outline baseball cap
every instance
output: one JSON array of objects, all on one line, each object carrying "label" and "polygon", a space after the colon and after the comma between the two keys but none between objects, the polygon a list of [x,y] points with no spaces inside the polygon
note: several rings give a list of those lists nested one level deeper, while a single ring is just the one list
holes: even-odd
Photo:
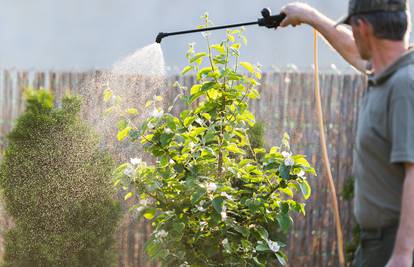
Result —
[{"label": "baseball cap", "polygon": [[349,5],[348,14],[340,19],[335,26],[342,24],[350,24],[350,18],[354,15],[365,14],[377,12],[390,12],[407,11],[407,0],[350,0]]}]

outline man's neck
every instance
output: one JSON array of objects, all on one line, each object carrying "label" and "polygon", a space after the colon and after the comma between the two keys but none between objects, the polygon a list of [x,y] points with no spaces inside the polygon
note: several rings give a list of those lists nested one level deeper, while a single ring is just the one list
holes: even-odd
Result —
[{"label": "man's neck", "polygon": [[374,73],[378,74],[382,72],[393,63],[400,58],[402,54],[406,52],[408,48],[407,42],[401,41],[379,40],[378,39],[374,42],[375,44],[372,48],[372,55],[371,59]]}]

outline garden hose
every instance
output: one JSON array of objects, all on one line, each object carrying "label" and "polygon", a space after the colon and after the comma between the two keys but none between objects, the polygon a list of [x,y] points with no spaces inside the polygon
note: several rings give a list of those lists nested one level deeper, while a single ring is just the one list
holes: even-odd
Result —
[{"label": "garden hose", "polygon": [[332,174],[328,155],[327,146],[324,129],[324,122],[321,102],[320,89],[319,77],[318,54],[318,33],[316,29],[314,29],[314,77],[315,95],[317,112],[317,116],[319,125],[320,135],[320,140],[322,151],[323,161],[327,176],[329,188],[330,188],[334,212],[336,226],[337,238],[337,244],[339,259],[340,266],[344,267],[345,265],[344,249],[343,238],[342,226],[341,224],[337,197],[336,194],[336,190]]}]

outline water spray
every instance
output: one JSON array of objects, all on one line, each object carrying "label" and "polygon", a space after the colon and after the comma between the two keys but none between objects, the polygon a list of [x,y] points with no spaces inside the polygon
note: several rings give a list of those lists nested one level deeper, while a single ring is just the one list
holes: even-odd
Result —
[{"label": "water spray", "polygon": [[163,38],[168,36],[188,34],[192,33],[209,31],[216,30],[231,28],[246,26],[254,25],[258,25],[264,27],[271,28],[275,29],[279,27],[280,23],[285,19],[286,15],[283,13],[274,16],[269,8],[265,8],[261,11],[262,17],[256,21],[243,23],[233,24],[226,25],[213,27],[188,30],[175,32],[165,33],[161,32],[157,35],[156,39],[156,43],[161,43]]},{"label": "water spray", "polygon": [[[345,267],[345,259],[344,252],[343,235],[338,204],[338,200],[336,196],[336,191],[334,182],[329,161],[324,128],[325,128],[321,101],[319,80],[318,57],[317,41],[318,35],[317,31],[314,29],[314,58],[315,70],[314,74],[315,86],[315,96],[317,105],[316,110],[319,127],[322,150],[322,156],[325,169],[327,176],[328,186],[330,190],[332,198],[332,203],[336,226],[338,255],[339,259],[339,263],[341,267]],[[178,35],[216,30],[230,28],[253,25],[257,25],[266,27],[270,29],[277,29],[282,21],[286,18],[286,14],[282,13],[277,15],[272,15],[270,8],[264,8],[261,13],[263,17],[256,20],[258,21],[213,27],[197,29],[182,31],[167,33],[160,32],[156,38],[156,43],[161,43],[162,39],[167,36]]]}]

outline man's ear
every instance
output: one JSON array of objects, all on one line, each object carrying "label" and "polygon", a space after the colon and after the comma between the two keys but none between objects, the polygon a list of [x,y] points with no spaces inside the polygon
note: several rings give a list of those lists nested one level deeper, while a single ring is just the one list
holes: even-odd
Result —
[{"label": "man's ear", "polygon": [[373,36],[374,31],[372,25],[366,20],[362,18],[361,18],[357,20],[358,26],[362,35],[367,36]]}]

